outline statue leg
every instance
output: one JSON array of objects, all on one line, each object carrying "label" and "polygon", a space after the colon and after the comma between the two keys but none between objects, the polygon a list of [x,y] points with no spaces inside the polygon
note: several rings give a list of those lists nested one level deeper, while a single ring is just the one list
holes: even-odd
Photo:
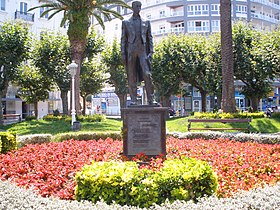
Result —
[{"label": "statue leg", "polygon": [[132,105],[136,105],[137,103],[137,86],[136,77],[137,79],[136,70],[136,66],[135,68],[136,62],[136,58],[131,55],[130,55],[128,60],[127,67],[128,84],[128,88],[131,99],[131,103]]},{"label": "statue leg", "polygon": [[155,104],[156,102],[154,100],[154,87],[152,81],[150,66],[149,62],[146,57],[142,56],[141,56],[140,60],[140,64],[143,72],[143,77],[145,84],[146,93],[147,93],[148,104]]}]

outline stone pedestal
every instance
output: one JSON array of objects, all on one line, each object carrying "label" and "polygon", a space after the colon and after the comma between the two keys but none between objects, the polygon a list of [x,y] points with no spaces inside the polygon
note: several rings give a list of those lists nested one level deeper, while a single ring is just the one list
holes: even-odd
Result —
[{"label": "stone pedestal", "polygon": [[124,155],[130,158],[135,156],[136,154],[143,153],[149,157],[153,157],[157,156],[161,154],[166,155],[166,119],[168,108],[166,107],[162,107],[146,105],[141,105],[139,106],[131,106],[127,108],[122,109],[123,115],[124,116],[123,123],[123,147]]}]

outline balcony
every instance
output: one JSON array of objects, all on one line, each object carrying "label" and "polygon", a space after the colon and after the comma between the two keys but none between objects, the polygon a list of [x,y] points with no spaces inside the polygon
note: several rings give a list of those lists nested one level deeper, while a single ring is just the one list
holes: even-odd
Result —
[{"label": "balcony", "polygon": [[24,12],[18,11],[16,9],[15,15],[15,19],[21,19],[25,21],[34,22],[34,14]]},{"label": "balcony", "polygon": [[278,24],[279,22],[279,20],[274,18],[272,18],[268,16],[263,15],[258,13],[252,13],[251,16],[252,14],[252,18],[254,18],[267,21],[273,23]]},{"label": "balcony", "polygon": [[267,0],[252,0],[252,2],[260,3],[261,4],[265,6],[269,6],[275,9],[279,9],[278,10],[280,9],[280,5],[278,4],[276,4]]},{"label": "balcony", "polygon": [[166,34],[175,33],[184,33],[184,27],[174,27],[167,30],[165,29],[162,29],[158,31],[153,32],[153,35],[158,36]]}]

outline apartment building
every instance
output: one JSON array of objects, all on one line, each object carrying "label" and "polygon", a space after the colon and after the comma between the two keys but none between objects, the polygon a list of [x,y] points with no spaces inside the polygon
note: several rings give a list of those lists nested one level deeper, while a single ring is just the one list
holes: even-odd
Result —
[{"label": "apartment building", "polygon": [[[206,35],[210,33],[220,32],[220,0],[140,0],[142,4],[141,16],[151,21],[152,32],[155,40],[159,39],[170,33],[201,33]],[[259,30],[266,30],[268,31],[273,29],[279,25],[279,20],[280,4],[279,0],[232,0],[232,20],[235,21],[241,19],[252,23],[255,28]],[[121,34],[121,20],[115,19],[110,22],[106,21],[104,34],[107,40],[111,41],[115,37],[119,39]],[[133,13],[127,9],[123,9],[119,7],[113,8],[125,17],[123,18],[127,18]],[[129,0],[127,4],[131,4],[132,0]],[[102,32],[102,31],[98,26],[97,28]],[[98,22],[93,21],[94,24]]]},{"label": "apartment building", "polygon": [[[63,15],[63,13],[55,15],[51,20],[48,20],[48,14],[43,17],[40,17],[43,12],[44,12],[44,8],[38,9],[28,12],[30,8],[37,6],[48,1],[30,0],[0,0],[0,27],[3,22],[10,21],[15,21],[20,20],[24,21],[29,28],[34,37],[39,38],[41,33],[45,31],[59,31],[65,35],[67,31],[67,27],[60,27],[60,23]],[[21,114],[23,118],[27,115],[31,115],[34,109],[33,104],[28,104],[16,95],[18,88],[10,85],[7,92],[6,97],[2,98],[4,110],[4,114]],[[49,100],[44,102],[39,102],[39,118],[47,114],[51,111],[57,109],[61,109],[61,103],[60,96],[59,92],[50,92]]]}]

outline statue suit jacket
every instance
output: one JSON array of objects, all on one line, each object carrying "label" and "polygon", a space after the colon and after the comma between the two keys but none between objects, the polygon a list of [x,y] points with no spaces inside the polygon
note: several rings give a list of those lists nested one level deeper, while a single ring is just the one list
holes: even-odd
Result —
[{"label": "statue suit jacket", "polygon": [[[127,20],[124,20],[122,23],[122,28],[121,45],[121,49],[122,55],[126,57],[127,59],[127,55],[131,52],[126,51],[128,50],[128,44],[132,44],[135,42],[136,36],[134,27],[133,22],[133,17],[132,17]],[[150,21],[145,21],[141,19],[141,37],[144,45],[146,45],[147,55],[150,53],[153,53],[153,42],[152,38]]]}]

